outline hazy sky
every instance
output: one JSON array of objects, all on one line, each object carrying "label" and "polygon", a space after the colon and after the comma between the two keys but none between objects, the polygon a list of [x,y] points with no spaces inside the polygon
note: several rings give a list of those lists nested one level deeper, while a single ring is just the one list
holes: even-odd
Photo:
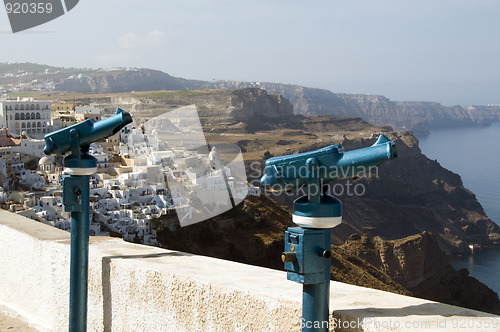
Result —
[{"label": "hazy sky", "polygon": [[28,31],[12,34],[5,9],[0,8],[0,61],[19,62],[26,61],[66,67],[98,67],[131,66],[158,69],[175,76],[202,80],[223,79],[290,83],[329,89],[335,92],[381,94],[393,100],[428,100],[451,104],[500,104],[500,0],[393,0],[342,0],[219,1],[201,0],[145,0],[81,0],[74,9],[58,19]]}]

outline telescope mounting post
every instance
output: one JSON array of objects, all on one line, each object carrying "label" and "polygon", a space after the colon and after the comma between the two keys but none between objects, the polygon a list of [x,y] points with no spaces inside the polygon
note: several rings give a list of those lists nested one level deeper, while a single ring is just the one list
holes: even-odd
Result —
[{"label": "telescope mounting post", "polygon": [[63,203],[66,211],[71,213],[71,240],[70,289],[69,331],[86,331],[87,325],[88,270],[89,225],[89,185],[90,175],[96,172],[97,160],[88,154],[89,145],[80,147],[80,133],[75,129],[69,130],[69,138],[71,145],[71,155],[64,158],[65,172],[69,174],[67,177],[63,178]]},{"label": "telescope mounting post", "polygon": [[307,183],[308,193],[294,201],[293,221],[301,227],[289,227],[285,233],[285,250],[282,257],[287,273],[287,279],[303,284],[303,299],[301,327],[303,331],[329,331],[330,268],[331,246],[331,229],[341,222],[341,202],[337,199],[323,191],[323,180],[320,178],[321,166],[317,158],[312,157],[307,159],[305,165],[307,169]]}]

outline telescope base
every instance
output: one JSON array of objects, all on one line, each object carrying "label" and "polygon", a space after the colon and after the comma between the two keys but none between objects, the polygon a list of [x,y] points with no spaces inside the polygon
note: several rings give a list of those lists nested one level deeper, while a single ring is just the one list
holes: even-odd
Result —
[{"label": "telescope base", "polygon": [[287,279],[299,283],[303,284],[303,304],[301,324],[302,331],[328,331],[329,317],[330,282],[331,232],[331,228],[318,228],[314,229],[299,227],[289,227],[285,233],[285,250],[282,255],[282,259],[285,264],[284,268],[287,272]]}]

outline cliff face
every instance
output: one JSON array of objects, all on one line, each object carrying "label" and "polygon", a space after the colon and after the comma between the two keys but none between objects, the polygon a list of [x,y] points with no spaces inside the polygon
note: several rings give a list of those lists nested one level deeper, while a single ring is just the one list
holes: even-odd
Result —
[{"label": "cliff face", "polygon": [[315,115],[357,116],[375,125],[390,125],[396,130],[410,130],[420,135],[428,134],[429,128],[455,126],[488,125],[492,122],[500,121],[500,107],[472,106],[444,106],[438,103],[422,102],[392,101],[382,96],[374,95],[334,93],[329,90],[305,87],[297,85],[263,82],[216,81],[212,82],[179,78],[157,70],[138,68],[122,68],[103,70],[57,68],[32,64],[0,64],[0,72],[15,74],[22,68],[26,68],[26,75],[18,77],[0,77],[0,85],[10,86],[21,85],[23,90],[30,85],[37,90],[49,90],[91,93],[116,93],[138,91],[176,90],[181,91],[200,89],[219,89],[230,90],[248,88],[261,88],[274,95],[280,95],[290,101],[293,106],[295,114],[308,116]]},{"label": "cliff face", "polygon": [[282,269],[282,263],[280,257],[283,249],[284,233],[287,227],[294,226],[289,213],[278,206],[272,201],[265,197],[249,197],[235,208],[207,221],[180,228],[176,215],[162,216],[158,230],[158,240],[161,247],[198,254],[278,269]]},{"label": "cliff face", "polygon": [[190,80],[174,77],[161,71],[148,69],[138,69],[134,68],[125,70],[121,69],[95,72],[75,74],[65,78],[56,80],[54,83],[56,91],[65,91],[91,93],[115,93],[137,91],[168,90],[181,90],[206,87],[207,83],[202,81]]},{"label": "cliff face", "polygon": [[[326,114],[340,116],[357,116],[375,125],[390,125],[396,130],[411,130],[418,134],[427,134],[430,128],[457,126],[488,125],[493,122],[500,121],[500,107],[474,106],[446,106],[433,102],[424,102],[392,101],[383,96],[376,95],[354,94],[334,93],[328,90],[308,88],[299,86],[270,83],[260,83],[261,87],[270,93],[283,95],[293,103],[295,114],[310,116]],[[237,86],[245,86],[244,83]]]},{"label": "cliff face", "polygon": [[349,254],[353,254],[390,276],[393,279],[408,289],[414,289],[424,282],[435,276],[443,273],[446,269],[449,263],[446,256],[431,233],[425,232],[396,240],[386,241],[379,237],[371,238],[367,236],[351,236],[341,248],[345,249]]},{"label": "cliff face", "polygon": [[265,90],[252,88],[233,90],[209,90],[185,91],[138,92],[125,96],[118,95],[104,96],[93,98],[85,98],[75,101],[86,103],[93,103],[112,112],[118,107],[125,109],[131,112],[137,124],[182,106],[195,104],[202,124],[205,128],[207,133],[218,134],[238,133],[242,134],[262,130],[272,130],[278,128],[298,128],[302,126],[300,119],[293,114],[293,107],[289,101],[281,96],[268,94]]},{"label": "cliff face", "polygon": [[433,235],[427,231],[420,234],[392,241],[384,241],[379,237],[371,238],[367,236],[352,236],[344,245],[337,247],[336,251],[348,257],[354,256],[387,275],[397,283],[401,285],[413,296],[421,297],[441,302],[473,308],[494,313],[500,313],[500,301],[497,294],[476,279],[468,276],[468,272],[464,270],[455,271],[450,265],[446,255],[440,249]]},{"label": "cliff face", "polygon": [[257,120],[259,117],[264,116],[267,118],[283,118],[293,116],[293,108],[290,102],[286,99],[279,95],[270,95],[262,89],[243,89],[235,90],[231,93],[235,96],[230,100],[234,109],[231,114],[236,121],[244,121],[248,122]]}]

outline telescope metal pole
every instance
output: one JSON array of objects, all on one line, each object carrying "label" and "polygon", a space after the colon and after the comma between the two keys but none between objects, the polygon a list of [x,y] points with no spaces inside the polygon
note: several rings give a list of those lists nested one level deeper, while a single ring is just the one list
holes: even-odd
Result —
[{"label": "telescope metal pole", "polygon": [[89,185],[90,176],[96,172],[97,160],[93,157],[88,155],[88,147],[80,149],[80,135],[77,130],[71,129],[70,136],[71,150],[72,154],[64,159],[64,164],[65,170],[70,176],[63,178],[63,202],[66,211],[71,213],[71,248],[70,279],[70,295],[69,328],[69,332],[86,332],[87,324],[88,273],[89,224],[90,184]]},{"label": "telescope metal pole", "polygon": [[70,302],[69,325],[69,332],[86,331],[87,323],[88,274],[88,258],[89,236],[89,185],[90,175],[69,175],[73,178],[80,184],[76,190],[75,194],[78,195],[81,203],[81,211],[71,212],[71,254],[70,277]]},{"label": "telescope metal pole", "polygon": [[[329,310],[330,288],[330,268],[331,264],[328,254],[328,259],[325,259],[324,266],[324,274],[325,278],[324,282],[315,284],[305,284],[303,285],[302,330],[304,332],[329,332]],[[329,244],[331,241],[331,228],[321,230],[325,232],[325,242]]]}]

